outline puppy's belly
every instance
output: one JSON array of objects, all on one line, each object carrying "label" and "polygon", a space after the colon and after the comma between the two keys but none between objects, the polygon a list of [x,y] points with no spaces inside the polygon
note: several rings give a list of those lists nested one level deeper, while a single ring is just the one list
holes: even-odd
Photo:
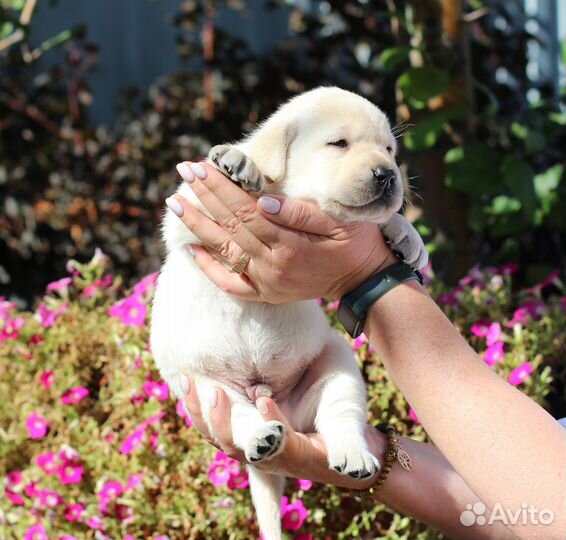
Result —
[{"label": "puppy's belly", "polygon": [[177,396],[182,392],[178,381],[181,374],[192,376],[203,375],[231,386],[250,399],[271,393],[277,399],[285,396],[297,382],[310,363],[322,350],[331,330],[321,308],[313,301],[282,305],[273,305],[240,301],[222,292],[204,276],[187,252],[175,250],[169,254],[160,274],[153,306],[151,341],[152,350],[161,373]]}]

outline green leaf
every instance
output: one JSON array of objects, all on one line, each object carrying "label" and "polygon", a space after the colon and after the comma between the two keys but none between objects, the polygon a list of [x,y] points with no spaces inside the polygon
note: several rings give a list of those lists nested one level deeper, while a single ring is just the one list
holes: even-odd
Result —
[{"label": "green leaf", "polygon": [[415,108],[424,108],[428,100],[433,97],[438,95],[447,89],[450,84],[450,76],[448,71],[432,67],[421,67],[410,69],[401,75],[397,82],[405,97]]},{"label": "green leaf", "polygon": [[497,194],[500,190],[502,181],[499,171],[501,156],[498,152],[483,143],[475,143],[451,149],[445,156],[445,162],[447,166],[447,172],[445,183],[448,187],[462,191],[479,195],[486,194]]},{"label": "green leaf", "polygon": [[532,219],[537,206],[537,199],[534,187],[534,171],[528,162],[511,155],[505,157],[501,165],[501,174],[512,195],[519,201],[525,215],[528,219]]},{"label": "green leaf", "polygon": [[0,25],[0,39],[2,39],[12,34],[14,30],[14,24],[10,22],[6,22]]},{"label": "green leaf", "polygon": [[491,204],[486,209],[487,214],[495,215],[510,214],[517,213],[521,208],[521,203],[518,199],[504,195],[498,195],[492,199]]},{"label": "green leaf", "polygon": [[378,60],[379,64],[385,72],[389,72],[393,71],[396,67],[404,61],[408,59],[409,54],[412,49],[411,47],[406,46],[404,47],[394,47],[383,50],[379,56]]},{"label": "green leaf", "polygon": [[463,117],[466,113],[466,107],[461,106],[444,109],[432,113],[424,119],[417,123],[406,135],[403,140],[405,147],[410,150],[417,151],[433,147],[436,143],[441,132],[445,124],[449,121]]},{"label": "green leaf", "polygon": [[535,176],[534,181],[534,187],[536,194],[540,200],[544,199],[550,192],[557,189],[563,176],[564,169],[564,165],[560,164],[556,164],[545,171]]}]

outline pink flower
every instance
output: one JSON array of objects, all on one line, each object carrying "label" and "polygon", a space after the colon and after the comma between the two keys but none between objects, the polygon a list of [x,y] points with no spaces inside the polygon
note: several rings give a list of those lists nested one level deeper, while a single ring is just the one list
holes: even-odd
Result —
[{"label": "pink flower", "polygon": [[128,479],[128,481],[124,489],[124,491],[135,489],[140,485],[141,485],[143,478],[144,475],[141,473],[137,474],[132,474]]},{"label": "pink flower", "polygon": [[59,537],[59,540],[77,540],[77,538],[71,535],[63,535]]},{"label": "pink flower", "polygon": [[58,309],[54,310],[50,310],[45,304],[41,304],[38,308],[37,313],[38,318],[40,322],[41,326],[45,328],[53,326],[53,325],[58,317],[67,310],[68,306],[67,304],[62,304]]},{"label": "pink flower", "polygon": [[11,472],[6,475],[6,481],[8,485],[13,486],[17,486],[22,483],[23,479],[23,476],[21,471],[17,470]]},{"label": "pink flower", "polygon": [[94,295],[98,290],[102,288],[106,288],[112,285],[113,281],[113,275],[107,274],[101,278],[96,280],[91,284],[86,287],[85,288],[80,296],[86,297],[90,297]]},{"label": "pink flower", "polygon": [[240,471],[237,473],[231,473],[228,480],[227,485],[228,489],[246,489],[249,485],[249,480],[247,471],[245,469]]},{"label": "pink flower", "polygon": [[308,516],[308,510],[304,506],[302,500],[298,499],[293,503],[285,505],[282,509],[282,525],[285,530],[297,530],[301,527]]},{"label": "pink flower", "polygon": [[212,484],[215,486],[223,485],[227,483],[230,478],[230,472],[229,468],[226,463],[217,462],[213,461],[209,467],[208,472],[208,476]]},{"label": "pink flower", "polygon": [[193,423],[188,412],[184,403],[181,399],[177,401],[176,409],[177,415],[185,419],[185,425],[186,425],[190,427],[194,424]]},{"label": "pink flower", "polygon": [[488,333],[489,329],[489,324],[491,323],[480,321],[475,324],[470,328],[470,332],[474,335],[478,337],[486,337]]},{"label": "pink flower", "polygon": [[82,400],[89,395],[89,391],[86,387],[78,386],[70,389],[64,392],[60,398],[62,403],[67,405],[79,403]]},{"label": "pink flower", "polygon": [[120,521],[127,522],[132,520],[134,513],[132,508],[124,504],[116,504],[115,509],[115,517]]},{"label": "pink flower", "polygon": [[43,507],[55,507],[61,504],[63,500],[60,494],[54,491],[49,490],[45,489],[40,491],[39,496],[40,501]]},{"label": "pink flower", "polygon": [[147,380],[143,385],[143,389],[148,397],[153,397],[161,401],[165,401],[169,399],[169,391],[168,387],[166,383],[160,384],[157,381]]},{"label": "pink flower", "polygon": [[516,273],[519,269],[518,265],[514,263],[506,263],[498,268],[497,271],[499,274],[507,276],[508,275],[512,275]]},{"label": "pink flower", "polygon": [[139,427],[125,439],[121,446],[119,450],[121,454],[130,454],[142,444],[146,431],[146,426]]},{"label": "pink flower", "polygon": [[83,466],[76,463],[66,462],[58,468],[57,472],[59,479],[62,484],[77,484],[81,482],[84,470]]},{"label": "pink flower", "polygon": [[52,282],[47,285],[47,292],[61,292],[65,293],[68,289],[69,286],[72,282],[72,278],[68,277],[61,279],[57,281]]},{"label": "pink flower", "polygon": [[123,488],[121,483],[116,481],[107,481],[103,486],[99,493],[98,492],[98,497],[102,499],[115,499],[123,493]]},{"label": "pink flower", "polygon": [[416,424],[420,424],[420,421],[415,411],[411,406],[409,409],[409,416],[412,421]]},{"label": "pink flower", "polygon": [[25,324],[25,320],[21,317],[17,317],[13,319],[8,319],[4,326],[0,331],[0,344],[9,339],[18,339],[20,334],[19,331]]},{"label": "pink flower", "polygon": [[138,425],[142,426],[146,426],[151,425],[156,423],[160,420],[165,416],[165,412],[161,412],[143,421]]},{"label": "pink flower", "polygon": [[48,389],[54,384],[56,379],[55,375],[53,371],[43,371],[40,376],[39,379],[40,383],[47,389]]},{"label": "pink flower", "polygon": [[93,517],[88,518],[87,522],[86,522],[88,526],[92,529],[103,529],[104,527],[104,523],[100,517],[96,516],[91,516]]},{"label": "pink flower", "polygon": [[39,496],[40,491],[37,488],[37,483],[35,482],[31,482],[24,487],[24,492],[27,497],[31,498]]},{"label": "pink flower", "polygon": [[300,479],[297,479],[296,481],[295,479],[295,484],[296,488],[305,491],[311,490],[313,483],[311,480]]},{"label": "pink flower", "polygon": [[337,310],[339,306],[339,300],[334,300],[336,301],[331,302],[326,305],[326,309],[328,312],[332,312]]},{"label": "pink flower", "polygon": [[512,319],[508,322],[508,327],[512,328],[517,324],[524,326],[527,324],[531,317],[526,307],[521,307],[514,311]]},{"label": "pink flower", "polygon": [[146,396],[140,393],[134,392],[130,397],[130,401],[135,405],[140,405],[146,401]]},{"label": "pink flower", "polygon": [[23,540],[49,540],[45,529],[42,524],[38,523],[38,524],[32,526],[27,529],[24,535]]},{"label": "pink flower", "polygon": [[157,283],[158,272],[146,276],[141,280],[135,284],[133,288],[134,294],[141,295],[145,294],[149,291],[153,291]]},{"label": "pink flower", "polygon": [[496,322],[491,324],[488,329],[486,336],[486,342],[489,347],[500,340],[502,332],[501,331],[501,324]]},{"label": "pink flower", "polygon": [[490,366],[494,366],[498,362],[504,357],[504,343],[499,341],[494,343],[488,347],[484,353],[483,358],[486,363]]},{"label": "pink flower", "polygon": [[6,488],[5,491],[5,495],[10,502],[14,505],[17,506],[21,506],[24,504],[24,500],[23,496],[19,494],[8,488]]},{"label": "pink flower", "polygon": [[367,337],[363,332],[361,335],[354,339],[354,341],[352,345],[352,350],[356,351],[363,347],[364,345],[368,343]]},{"label": "pink flower", "polygon": [[63,445],[61,449],[58,454],[59,460],[66,462],[80,462],[80,455],[78,451],[68,445]]},{"label": "pink flower", "polygon": [[64,510],[64,518],[68,521],[80,521],[84,513],[85,509],[83,505],[77,503],[73,503],[67,505]]},{"label": "pink flower", "polygon": [[134,294],[114,304],[108,312],[110,316],[120,318],[123,324],[127,326],[134,326],[139,327],[144,325],[147,314],[147,305],[141,301],[139,295]]},{"label": "pink flower", "polygon": [[16,307],[16,304],[12,302],[7,301],[3,296],[0,296],[0,320],[9,318]]},{"label": "pink flower", "polygon": [[26,426],[28,430],[29,437],[32,439],[38,439],[43,438],[46,434],[48,430],[48,425],[46,419],[41,416],[37,413],[33,412],[26,421]]},{"label": "pink flower", "polygon": [[525,382],[526,379],[533,373],[534,369],[530,362],[525,362],[513,370],[509,376],[509,383],[515,386],[519,385]]}]

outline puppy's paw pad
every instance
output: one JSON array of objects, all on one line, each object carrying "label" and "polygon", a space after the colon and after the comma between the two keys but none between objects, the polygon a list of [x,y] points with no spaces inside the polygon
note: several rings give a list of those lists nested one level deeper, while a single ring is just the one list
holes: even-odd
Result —
[{"label": "puppy's paw pad", "polygon": [[264,178],[255,164],[249,157],[237,149],[228,145],[217,145],[210,150],[208,157],[211,162],[222,172],[235,182],[241,185],[243,189],[250,191],[260,191],[264,185]]},{"label": "puppy's paw pad", "polygon": [[335,449],[331,451],[329,448],[328,458],[330,467],[340,474],[347,475],[356,479],[365,479],[374,475],[380,468],[380,461],[368,451],[364,449],[357,449],[359,450],[349,449],[345,450]]},{"label": "puppy's paw pad", "polygon": [[399,214],[393,214],[389,220],[380,226],[382,232],[387,242],[393,251],[397,253],[400,259],[416,270],[423,268],[428,263],[428,253],[420,235],[411,223],[403,216]]},{"label": "puppy's paw pad", "polygon": [[274,421],[269,421],[264,424],[254,435],[251,439],[245,452],[246,457],[250,462],[255,463],[274,456],[282,450],[284,445],[284,426],[280,422]]}]

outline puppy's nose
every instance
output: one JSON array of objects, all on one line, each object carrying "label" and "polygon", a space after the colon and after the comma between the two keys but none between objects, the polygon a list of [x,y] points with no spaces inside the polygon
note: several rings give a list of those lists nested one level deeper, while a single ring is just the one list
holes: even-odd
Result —
[{"label": "puppy's nose", "polygon": [[375,179],[380,187],[384,189],[388,188],[392,184],[396,177],[395,171],[393,169],[381,167],[378,167],[372,171]]}]

